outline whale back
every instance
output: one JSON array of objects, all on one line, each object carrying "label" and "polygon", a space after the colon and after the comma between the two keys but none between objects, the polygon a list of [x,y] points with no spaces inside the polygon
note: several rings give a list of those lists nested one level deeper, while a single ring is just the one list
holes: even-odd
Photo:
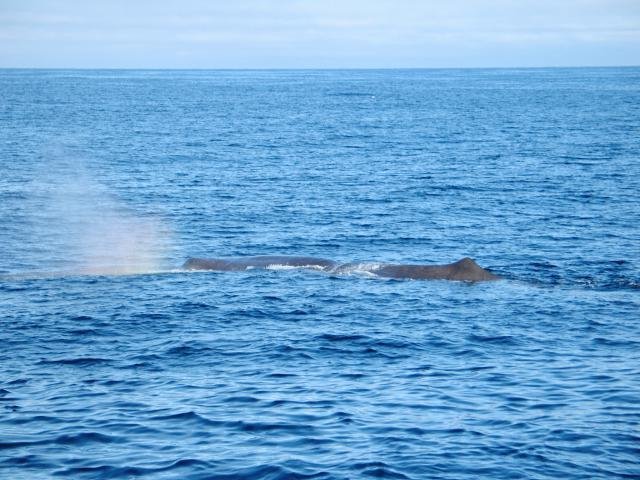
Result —
[{"label": "whale back", "polygon": [[472,282],[496,280],[500,278],[481,267],[471,258],[466,257],[454,263],[443,265],[385,265],[372,272],[379,276],[400,279],[436,279],[466,281]]},{"label": "whale back", "polygon": [[450,279],[454,280],[477,281],[487,281],[500,279],[498,276],[493,274],[479,265],[472,259],[468,257],[462,259],[449,265],[451,268],[451,275]]},{"label": "whale back", "polygon": [[324,270],[332,269],[338,264],[334,261],[322,258],[301,256],[256,256],[254,257],[228,258],[190,258],[183,264],[183,268],[189,270],[202,270],[233,271],[244,270],[254,268],[287,267],[300,268],[314,268]]},{"label": "whale back", "polygon": [[[340,264],[331,260],[316,257],[294,256],[257,256],[253,257],[227,258],[190,258],[184,263],[183,268],[189,270],[238,271],[256,268],[275,268],[279,267],[310,268],[336,273],[347,271],[352,264]],[[496,280],[500,278],[479,266],[473,259],[466,257],[454,263],[443,265],[377,265],[367,270],[376,275],[381,277],[403,279],[437,279],[467,281],[471,282]]]}]

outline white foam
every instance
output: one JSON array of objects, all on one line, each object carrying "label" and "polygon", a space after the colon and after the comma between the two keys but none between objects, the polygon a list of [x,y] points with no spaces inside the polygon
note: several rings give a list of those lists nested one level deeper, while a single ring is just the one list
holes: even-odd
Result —
[{"label": "white foam", "polygon": [[323,266],[315,265],[294,265],[274,264],[270,264],[265,267],[266,269],[271,270],[286,270],[305,269],[320,270],[324,270]]},{"label": "white foam", "polygon": [[363,262],[361,263],[354,263],[342,265],[332,271],[332,273],[338,274],[349,275],[355,274],[374,277],[372,276],[377,276],[375,272],[386,264],[375,262]]}]

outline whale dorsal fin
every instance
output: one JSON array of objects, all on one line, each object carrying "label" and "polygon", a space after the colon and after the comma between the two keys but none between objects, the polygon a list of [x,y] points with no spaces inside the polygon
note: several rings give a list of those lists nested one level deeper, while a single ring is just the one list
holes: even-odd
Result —
[{"label": "whale dorsal fin", "polygon": [[481,268],[472,258],[468,257],[465,257],[460,260],[454,263],[453,265],[458,267],[465,268]]}]

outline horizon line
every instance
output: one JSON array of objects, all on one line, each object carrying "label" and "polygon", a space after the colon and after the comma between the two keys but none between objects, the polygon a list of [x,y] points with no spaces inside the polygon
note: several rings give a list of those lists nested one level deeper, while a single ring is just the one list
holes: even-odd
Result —
[{"label": "horizon line", "polygon": [[155,71],[162,70],[185,71],[312,71],[343,70],[360,71],[383,70],[498,70],[535,69],[582,69],[589,68],[593,69],[602,68],[639,68],[640,64],[622,64],[620,65],[559,65],[537,66],[460,66],[438,67],[320,67],[44,67],[22,66],[0,66],[0,70],[99,70],[112,71],[116,70],[141,71]]}]

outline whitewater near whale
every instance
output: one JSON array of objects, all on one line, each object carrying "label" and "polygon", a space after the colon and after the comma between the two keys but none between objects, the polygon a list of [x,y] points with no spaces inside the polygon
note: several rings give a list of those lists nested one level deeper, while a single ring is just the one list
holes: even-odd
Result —
[{"label": "whitewater near whale", "polygon": [[341,263],[328,259],[315,257],[297,256],[254,256],[250,257],[222,258],[189,258],[182,267],[187,270],[240,271],[253,269],[282,268],[308,268],[336,274],[345,273],[356,271],[369,273],[379,277],[401,279],[415,279],[423,280],[434,279],[464,281],[474,282],[498,280],[500,277],[481,267],[473,259],[466,257],[453,263],[441,265],[367,263]]}]

